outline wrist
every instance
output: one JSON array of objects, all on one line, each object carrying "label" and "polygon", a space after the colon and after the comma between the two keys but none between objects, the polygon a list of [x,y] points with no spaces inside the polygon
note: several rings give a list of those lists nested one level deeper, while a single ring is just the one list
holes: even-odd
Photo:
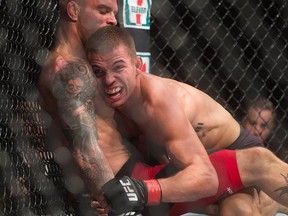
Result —
[{"label": "wrist", "polygon": [[147,201],[147,205],[156,205],[160,204],[162,197],[162,192],[161,187],[158,181],[159,180],[153,179],[149,179],[151,180],[143,180],[147,188],[148,194]]}]

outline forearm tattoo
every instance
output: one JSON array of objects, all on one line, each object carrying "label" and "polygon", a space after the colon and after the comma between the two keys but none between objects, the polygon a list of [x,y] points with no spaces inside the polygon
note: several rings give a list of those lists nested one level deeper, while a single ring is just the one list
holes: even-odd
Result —
[{"label": "forearm tattoo", "polygon": [[[77,161],[81,168],[82,174],[84,177],[86,181],[88,187],[92,192],[94,187],[98,188],[100,189],[106,181],[111,179],[112,177],[110,173],[106,178],[103,179],[101,175],[99,175],[99,171],[97,170],[98,164],[102,164],[102,160],[104,159],[101,155],[97,157],[94,156],[96,155],[83,154],[83,152],[79,151],[74,151],[73,154],[74,158],[77,158]],[[104,168],[103,171],[105,171]],[[98,193],[98,191],[95,192]]]},{"label": "forearm tattoo", "polygon": [[286,176],[283,174],[281,174],[283,177],[286,183],[286,185],[275,190],[275,192],[280,191],[281,191],[279,197],[280,197],[285,194],[288,194],[288,173]]},{"label": "forearm tattoo", "polygon": [[99,176],[104,178],[103,182],[112,177],[112,173],[98,145],[97,138],[97,132],[95,108],[93,103],[97,87],[96,84],[96,80],[89,65],[82,58],[69,62],[56,74],[53,85],[53,94],[57,99],[60,116],[63,130],[69,142],[71,151],[78,162],[83,169],[93,170],[93,175],[96,176],[95,181],[99,181]]}]

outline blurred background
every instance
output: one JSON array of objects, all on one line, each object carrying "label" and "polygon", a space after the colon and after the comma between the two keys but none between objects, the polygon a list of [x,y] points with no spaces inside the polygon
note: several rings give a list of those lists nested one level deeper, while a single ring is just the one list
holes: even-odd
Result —
[{"label": "blurred background", "polygon": [[[265,143],[266,147],[270,149],[280,158],[288,163],[288,139],[287,135],[288,123],[287,111],[288,107],[288,52],[287,48],[288,32],[288,3],[284,0],[175,0],[153,0],[151,6],[150,28],[147,48],[151,52],[149,73],[178,80],[203,90],[226,108],[240,122],[245,115],[248,106],[260,97],[265,97],[271,100],[275,108],[276,120],[272,133]],[[48,54],[53,41],[53,37],[58,19],[57,8],[57,0],[0,0],[0,155],[0,215],[94,215],[82,195],[76,205],[71,197],[80,195],[83,189],[74,185],[81,185],[81,180],[73,174],[64,177],[62,166],[66,164],[64,155],[70,156],[63,148],[58,152],[51,152],[46,143],[57,142],[45,131],[51,120],[37,102],[38,97],[37,82],[41,66]],[[61,159],[57,158],[60,153]]]}]

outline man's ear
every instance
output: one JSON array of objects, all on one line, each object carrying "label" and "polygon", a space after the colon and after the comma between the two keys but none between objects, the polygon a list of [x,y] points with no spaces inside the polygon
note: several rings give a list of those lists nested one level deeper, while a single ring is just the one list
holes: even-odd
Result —
[{"label": "man's ear", "polygon": [[77,21],[78,19],[79,11],[80,9],[78,4],[74,1],[70,1],[67,5],[67,13],[70,19],[74,21]]},{"label": "man's ear", "polygon": [[142,72],[144,72],[142,70],[143,62],[142,58],[140,56],[136,56],[135,64],[137,69],[137,71]]}]

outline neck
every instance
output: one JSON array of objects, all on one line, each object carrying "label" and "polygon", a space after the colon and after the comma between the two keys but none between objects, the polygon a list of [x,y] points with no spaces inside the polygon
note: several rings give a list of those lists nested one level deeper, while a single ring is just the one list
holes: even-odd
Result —
[{"label": "neck", "polygon": [[143,88],[141,88],[141,76],[137,76],[137,80],[136,85],[133,91],[126,103],[121,106],[117,107],[117,111],[118,109],[120,112],[128,117],[132,117],[136,119],[141,111],[144,107],[145,103],[145,96],[143,96]]},{"label": "neck", "polygon": [[82,58],[86,59],[85,51],[83,42],[81,40],[76,30],[74,25],[68,22],[62,22],[64,23],[59,23],[59,27],[56,34],[56,38],[55,42],[54,51],[55,51],[64,56],[70,56],[75,57]]}]

